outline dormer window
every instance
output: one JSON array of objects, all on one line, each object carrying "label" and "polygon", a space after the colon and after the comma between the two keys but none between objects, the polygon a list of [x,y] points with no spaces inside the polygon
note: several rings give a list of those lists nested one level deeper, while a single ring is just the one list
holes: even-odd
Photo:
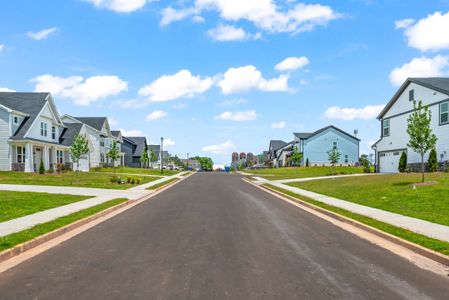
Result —
[{"label": "dormer window", "polygon": [[13,119],[14,124],[16,124],[17,125],[19,121],[17,116],[14,116]]},{"label": "dormer window", "polygon": [[415,100],[414,93],[414,89],[410,89],[412,90],[409,90],[409,101],[414,101]]}]

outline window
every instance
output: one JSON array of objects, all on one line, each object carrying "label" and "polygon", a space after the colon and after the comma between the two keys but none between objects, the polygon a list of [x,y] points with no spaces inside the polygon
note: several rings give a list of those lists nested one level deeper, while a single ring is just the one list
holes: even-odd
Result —
[{"label": "window", "polygon": [[348,163],[348,155],[345,155],[345,163]]},{"label": "window", "polygon": [[400,152],[396,151],[398,152],[393,152],[393,156],[399,156]]},{"label": "window", "polygon": [[415,100],[414,97],[414,91],[412,88],[409,92],[409,101],[411,101]]},{"label": "window", "polygon": [[385,136],[389,136],[390,132],[390,120],[388,119],[382,121],[382,135]]},{"label": "window", "polygon": [[333,142],[333,149],[336,150],[337,148],[337,142]]},{"label": "window", "polygon": [[14,124],[18,124],[18,117],[16,116],[14,116],[13,120]]},{"label": "window", "polygon": [[17,163],[24,163],[25,161],[25,147],[17,146]]},{"label": "window", "polygon": [[100,146],[103,147],[105,146],[104,140],[101,140],[100,142]]},{"label": "window", "polygon": [[41,128],[40,126],[41,136],[45,136],[46,138],[47,134],[47,123],[41,122]]},{"label": "window", "polygon": [[56,138],[56,129],[53,125],[52,127],[52,139],[55,140]]},{"label": "window", "polygon": [[105,159],[105,157],[103,153],[101,153],[100,156],[101,163],[104,163]]},{"label": "window", "polygon": [[56,153],[56,160],[57,164],[62,164],[63,162],[63,151],[59,150],[57,150]]},{"label": "window", "polygon": [[449,102],[445,102],[440,104],[440,113],[439,111],[440,117],[440,124],[445,124],[449,122]]}]

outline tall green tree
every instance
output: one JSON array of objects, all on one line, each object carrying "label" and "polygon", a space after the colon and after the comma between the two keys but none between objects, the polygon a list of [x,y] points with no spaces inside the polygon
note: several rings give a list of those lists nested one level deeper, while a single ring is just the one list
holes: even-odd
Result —
[{"label": "tall green tree", "polygon": [[290,156],[290,160],[293,164],[295,166],[299,166],[301,163],[303,155],[299,150],[297,146],[298,145],[295,145],[292,154]]},{"label": "tall green tree", "polygon": [[409,141],[408,145],[412,150],[420,155],[421,159],[421,164],[422,182],[424,182],[425,165],[424,164],[424,155],[430,150],[435,147],[437,140],[436,135],[432,133],[432,130],[430,126],[431,120],[431,113],[428,107],[423,105],[421,101],[414,101],[414,110],[411,114],[407,120],[408,124],[407,128],[407,132],[409,136]]},{"label": "tall green tree", "polygon": [[76,178],[78,181],[79,163],[80,159],[84,158],[88,154],[90,150],[89,150],[87,137],[84,135],[77,134],[70,148],[70,155],[73,163],[77,165],[76,172]]},{"label": "tall green tree", "polygon": [[150,157],[151,167],[153,167],[153,164],[158,161],[157,155],[156,157],[153,147],[152,149],[151,147],[150,152]]},{"label": "tall green tree", "polygon": [[427,164],[427,168],[428,172],[435,172],[438,170],[438,166],[437,153],[435,148],[432,148],[429,154],[428,162]]},{"label": "tall green tree", "polygon": [[120,151],[118,146],[117,141],[114,140],[112,144],[111,148],[107,153],[106,155],[112,160],[114,174],[114,178],[116,174],[116,168],[115,164],[116,160],[120,158]]},{"label": "tall green tree", "polygon": [[144,148],[142,151],[141,155],[140,160],[143,164],[145,169],[145,167],[146,167],[149,161],[149,157],[147,149]]},{"label": "tall green tree", "polygon": [[337,150],[339,149],[332,149],[327,152],[328,156],[328,159],[332,166],[332,173],[333,175],[337,173],[336,172],[335,165],[339,162],[341,155],[341,153]]},{"label": "tall green tree", "polygon": [[403,153],[401,154],[398,166],[398,171],[401,172],[405,172],[407,168],[407,154],[405,152],[401,152]]}]

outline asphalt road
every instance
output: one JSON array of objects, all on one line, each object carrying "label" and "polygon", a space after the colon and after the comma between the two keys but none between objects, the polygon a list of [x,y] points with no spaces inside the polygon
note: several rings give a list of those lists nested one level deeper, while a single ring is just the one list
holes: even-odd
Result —
[{"label": "asphalt road", "polygon": [[449,299],[449,280],[419,268],[399,257],[272,196],[242,181],[239,176],[226,174],[197,174],[153,198],[7,271],[0,275],[0,299],[294,299]]}]

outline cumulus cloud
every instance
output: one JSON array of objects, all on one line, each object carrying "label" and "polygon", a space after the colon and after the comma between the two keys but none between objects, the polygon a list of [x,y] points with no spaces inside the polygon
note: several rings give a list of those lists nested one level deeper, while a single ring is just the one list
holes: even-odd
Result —
[{"label": "cumulus cloud", "polygon": [[309,64],[310,62],[307,57],[303,56],[299,57],[289,57],[285,59],[279,63],[275,66],[275,69],[279,71],[291,71],[296,70],[305,66]]},{"label": "cumulus cloud", "polygon": [[219,86],[224,94],[228,94],[247,91],[252,89],[256,89],[262,91],[289,91],[288,83],[289,75],[281,75],[277,78],[267,79],[263,78],[261,72],[251,65],[241,67],[231,68],[226,71],[223,77],[218,83]]},{"label": "cumulus cloud", "polygon": [[227,99],[223,101],[218,104],[220,106],[235,106],[245,104],[249,103],[248,102],[248,100],[244,98],[237,98],[235,99]]},{"label": "cumulus cloud", "polygon": [[429,15],[413,24],[412,20],[403,20],[396,23],[396,28],[405,28],[405,34],[408,40],[408,45],[423,51],[434,51],[446,49],[449,49],[449,36],[448,32],[449,24],[449,12],[444,14],[440,12],[436,12],[433,14]]},{"label": "cumulus cloud", "polygon": [[161,110],[157,110],[152,112],[146,116],[146,121],[152,121],[160,119],[165,117],[169,114]]},{"label": "cumulus cloud", "polygon": [[286,122],[284,121],[279,121],[281,122],[274,123],[270,126],[274,129],[281,129],[286,127]]},{"label": "cumulus cloud", "polygon": [[133,12],[142,8],[148,3],[153,1],[155,0],[83,0],[90,3],[94,5],[95,7],[100,8],[104,8],[115,12],[122,13],[129,13]]},{"label": "cumulus cloud", "polygon": [[126,130],[122,128],[118,130],[120,130],[123,136],[133,137],[140,136],[145,136],[145,134],[140,130],[133,130],[135,129],[130,130]]},{"label": "cumulus cloud", "polygon": [[167,146],[167,147],[170,146],[174,146],[176,144],[175,141],[169,138],[164,138],[164,144],[163,142],[164,147]]},{"label": "cumulus cloud", "polygon": [[398,29],[402,29],[410,27],[415,21],[414,19],[403,19],[395,22],[395,28]]},{"label": "cumulus cloud", "polygon": [[257,115],[256,111],[252,110],[247,110],[249,111],[233,112],[224,112],[221,114],[214,117],[216,119],[222,120],[241,121],[252,121],[256,119]]},{"label": "cumulus cloud", "polygon": [[17,92],[15,90],[4,87],[0,87],[0,92]]},{"label": "cumulus cloud", "polygon": [[385,105],[369,105],[362,108],[343,108],[336,106],[330,107],[326,110],[324,114],[325,118],[330,119],[350,120],[359,119],[367,120],[370,119],[374,119],[381,112]]},{"label": "cumulus cloud", "polygon": [[191,20],[192,20],[193,23],[201,23],[205,22],[205,19],[203,17],[196,15],[198,16],[193,16]]},{"label": "cumulus cloud", "polygon": [[0,44],[0,52],[1,52],[5,49],[5,45],[4,44]]},{"label": "cumulus cloud", "polygon": [[35,32],[31,31],[30,30],[27,34],[27,36],[34,40],[42,40],[47,38],[52,34],[56,33],[59,30],[55,27],[53,27],[51,28],[43,29],[43,30]]},{"label": "cumulus cloud", "polygon": [[193,76],[189,70],[182,70],[173,75],[164,75],[139,90],[138,94],[141,96],[146,97],[152,102],[162,102],[176,99],[184,97],[193,97],[206,91],[211,88],[214,82],[214,79],[209,77],[202,78],[199,76]]},{"label": "cumulus cloud", "polygon": [[57,96],[70,99],[77,105],[83,106],[87,106],[96,101],[103,99],[107,97],[114,96],[128,89],[128,83],[115,76],[95,76],[84,79],[82,76],[73,76],[65,78],[46,74],[31,79],[30,82],[35,83],[35,92],[50,92],[53,96]]},{"label": "cumulus cloud", "polygon": [[301,3],[291,6],[279,5],[273,0],[248,0],[244,1],[234,0],[196,0],[193,6],[185,8],[177,9],[169,7],[163,11],[162,16],[161,25],[166,25],[174,21],[180,21],[192,15],[198,15],[204,11],[216,11],[223,20],[237,22],[242,20],[249,21],[259,28],[272,33],[279,32],[291,32],[295,33],[314,30],[318,26],[324,26],[341,16],[330,7],[319,4],[305,4]]},{"label": "cumulus cloud", "polygon": [[208,152],[216,154],[228,154],[231,150],[236,148],[236,147],[232,141],[229,140],[220,144],[204,146],[201,150],[204,152]]},{"label": "cumulus cloud", "polygon": [[244,29],[240,27],[236,27],[229,25],[221,25],[209,30],[206,34],[214,41],[224,42],[229,41],[240,41],[245,40],[249,38],[249,34],[246,33]]},{"label": "cumulus cloud", "polygon": [[411,59],[412,61],[394,69],[390,74],[390,80],[394,86],[400,86],[407,78],[412,77],[432,77],[445,76],[449,74],[449,56],[438,55],[432,58],[423,57]]}]

